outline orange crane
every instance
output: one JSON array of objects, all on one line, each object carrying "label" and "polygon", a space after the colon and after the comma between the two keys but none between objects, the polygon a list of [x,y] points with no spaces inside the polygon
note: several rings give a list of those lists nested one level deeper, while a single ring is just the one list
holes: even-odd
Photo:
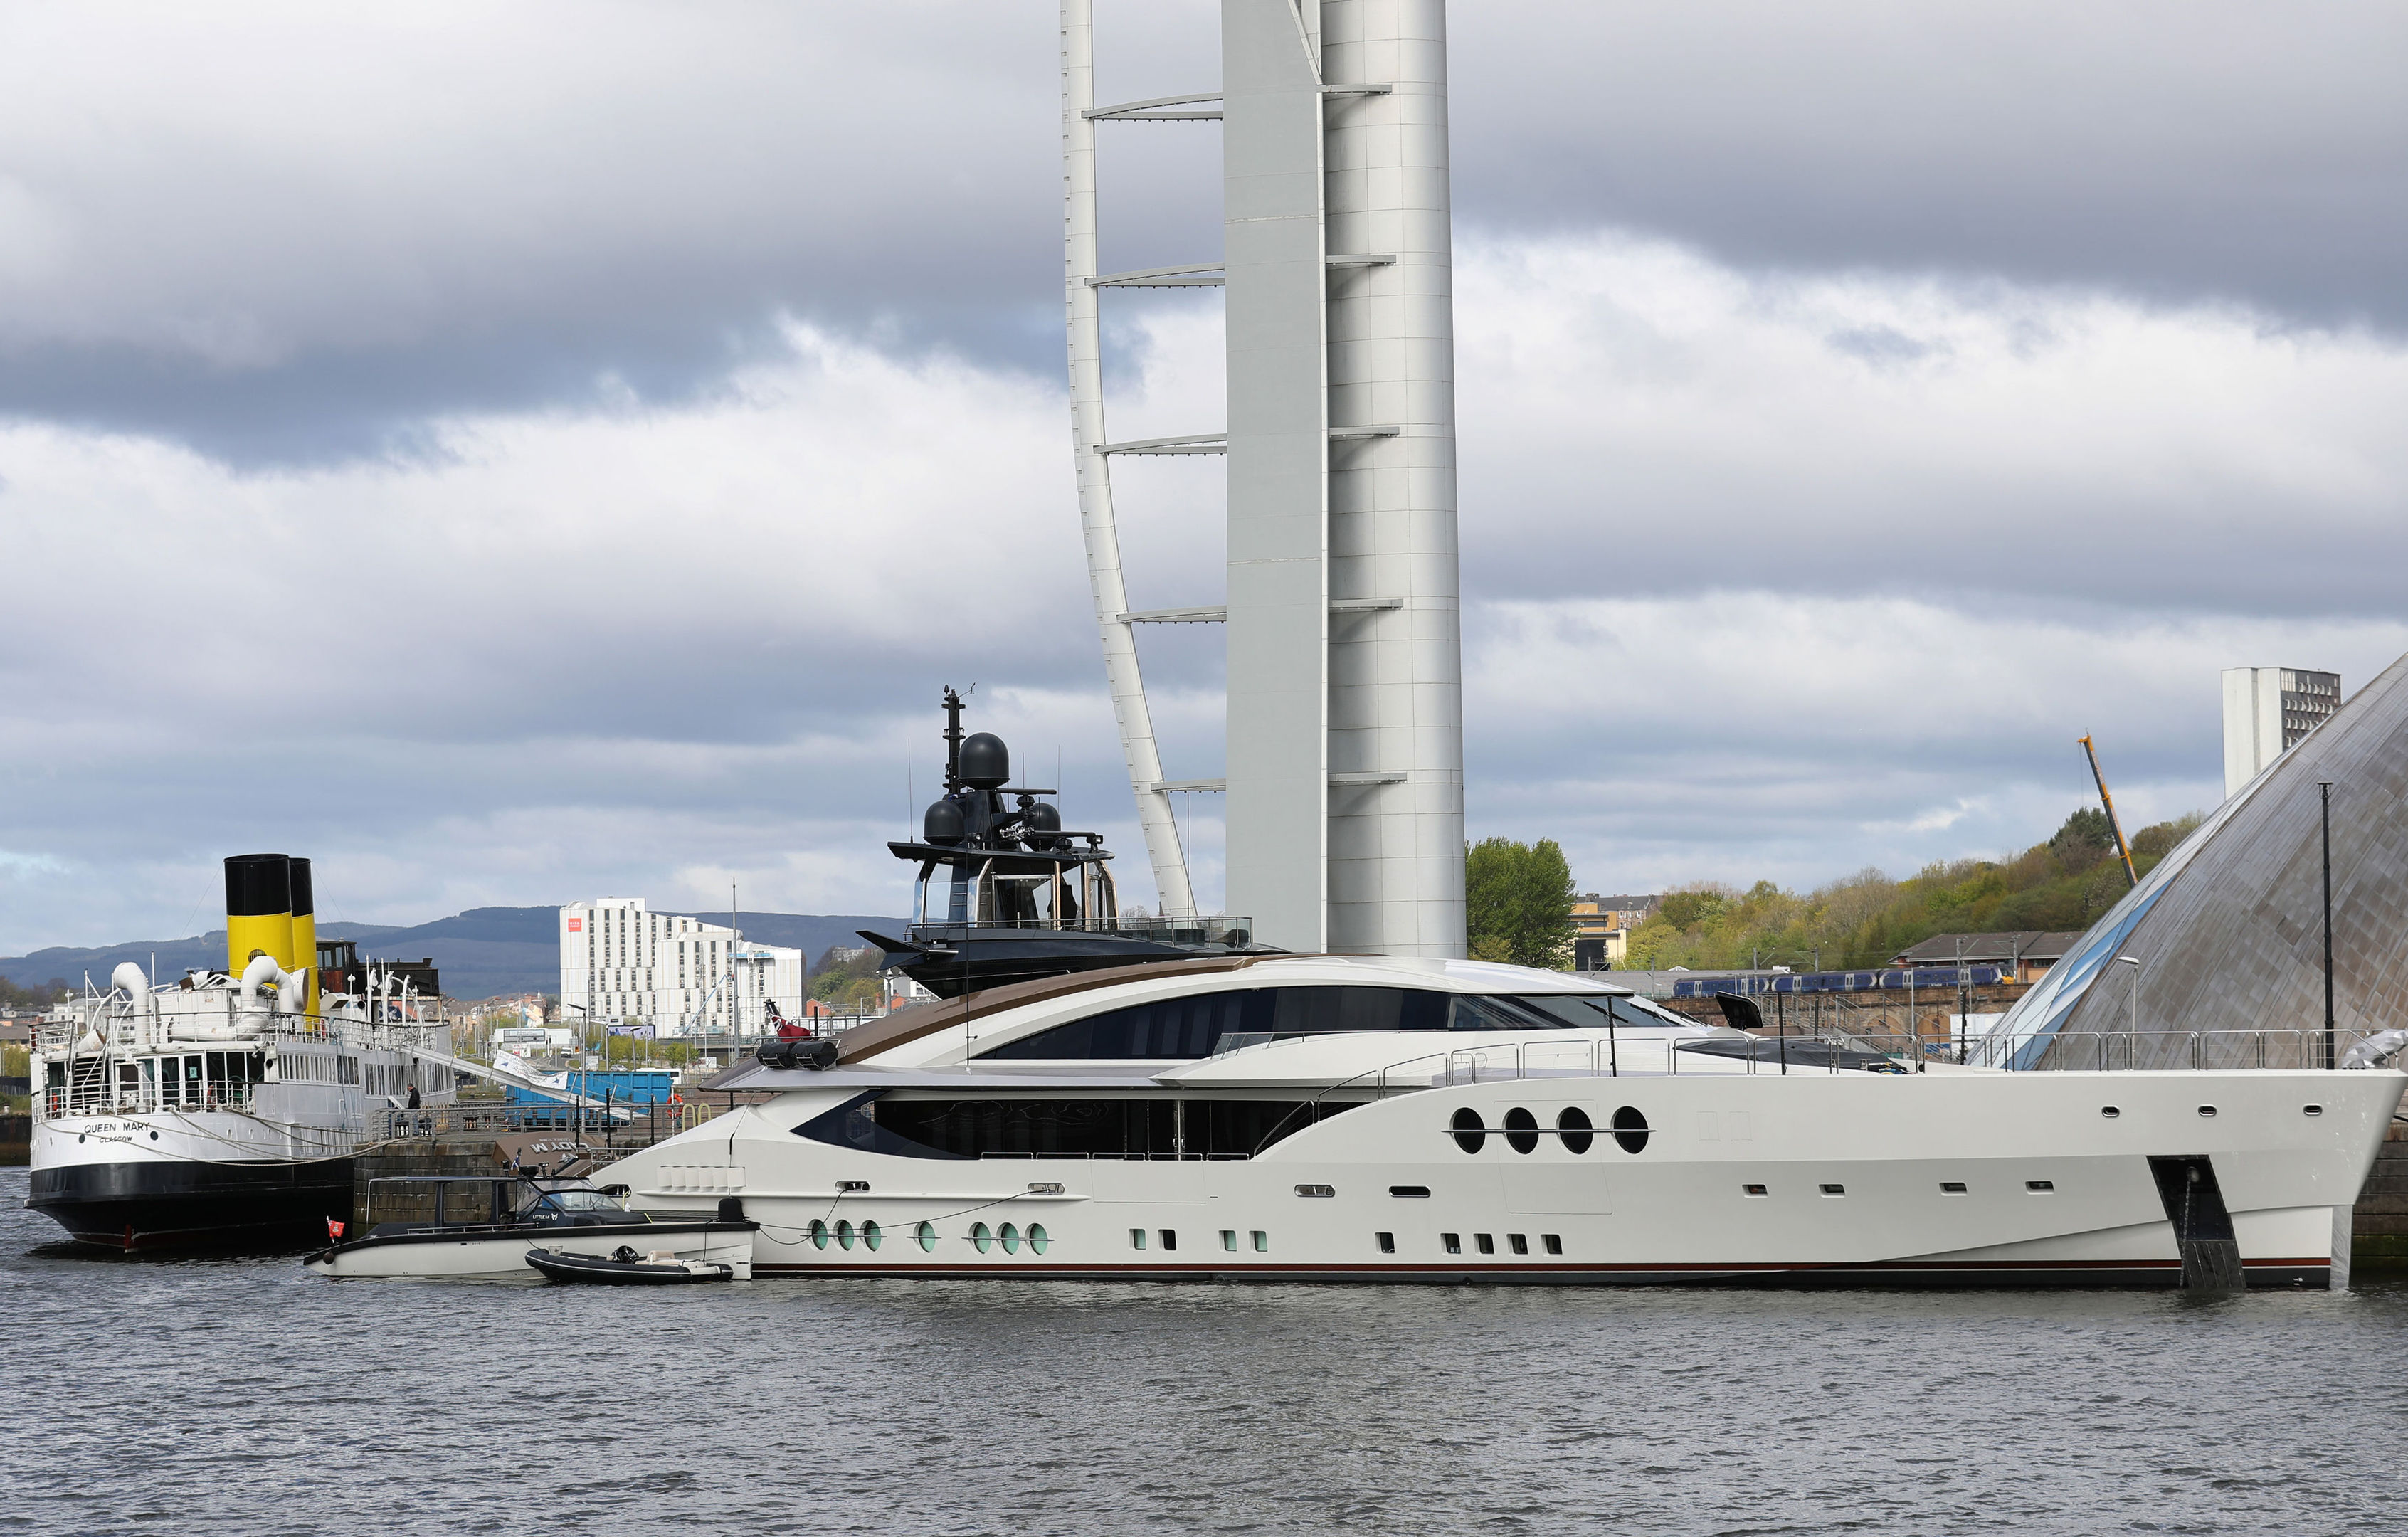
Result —
[{"label": "orange crane", "polygon": [[2099,763],[2091,737],[2086,735],[2077,740],[2085,748],[2102,802],[2118,855],[2128,876],[2128,887],[2137,885],[2137,877],[2128,845],[2123,833]]}]

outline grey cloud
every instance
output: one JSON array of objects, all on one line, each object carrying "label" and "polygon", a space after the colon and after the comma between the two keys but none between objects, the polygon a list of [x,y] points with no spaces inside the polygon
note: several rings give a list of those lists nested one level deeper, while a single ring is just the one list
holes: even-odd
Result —
[{"label": "grey cloud", "polygon": [[1916,5],[1903,0],[1852,0],[1805,7],[1732,0],[1660,7],[1496,0],[1451,11],[1455,193],[1458,213],[1478,226],[1535,232],[1620,225],[1666,233],[1742,266],[1998,274],[2027,282],[2093,285],[2165,303],[2227,298],[2315,323],[2408,324],[2408,11],[2379,3],[2274,7],[2236,0],[2210,3]]},{"label": "grey cloud", "polygon": [[[669,405],[705,394],[788,313],[900,349],[951,349],[1052,380],[1058,366],[1057,125],[1052,12],[964,3],[857,10],[590,5],[385,19],[262,5],[129,25],[107,7],[11,14],[0,36],[0,412],[169,434],[241,463],[306,462],[410,447],[424,417],[593,399],[608,381]],[[1749,268],[1933,270],[2103,287],[2169,301],[2231,299],[2311,323],[2408,317],[2408,111],[2398,90],[2408,22],[2388,7],[1696,5],[1670,7],[1492,0],[1454,10],[1455,195],[1465,232],[1654,229]],[[1217,129],[1122,125],[1104,145],[1108,265],[1207,259],[1217,247]],[[1211,3],[1102,7],[1100,90],[1117,97],[1210,88],[1218,63]]]}]

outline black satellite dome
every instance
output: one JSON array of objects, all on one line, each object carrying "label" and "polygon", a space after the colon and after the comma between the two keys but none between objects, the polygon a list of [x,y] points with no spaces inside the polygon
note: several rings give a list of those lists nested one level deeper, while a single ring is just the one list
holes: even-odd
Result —
[{"label": "black satellite dome", "polygon": [[959,775],[964,783],[974,788],[996,789],[1007,783],[1010,778],[1009,750],[1002,740],[991,733],[981,732],[971,735],[960,744]]},{"label": "black satellite dome", "polygon": [[962,807],[951,797],[936,801],[928,807],[924,819],[924,835],[926,842],[938,845],[954,845],[967,841],[968,825]]}]

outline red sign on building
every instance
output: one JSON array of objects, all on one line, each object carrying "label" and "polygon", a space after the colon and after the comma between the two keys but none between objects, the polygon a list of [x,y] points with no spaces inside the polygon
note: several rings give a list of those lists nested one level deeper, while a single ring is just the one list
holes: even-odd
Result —
[{"label": "red sign on building", "polygon": [[570,932],[581,932],[582,922],[581,917],[573,916],[567,919],[567,927]]}]

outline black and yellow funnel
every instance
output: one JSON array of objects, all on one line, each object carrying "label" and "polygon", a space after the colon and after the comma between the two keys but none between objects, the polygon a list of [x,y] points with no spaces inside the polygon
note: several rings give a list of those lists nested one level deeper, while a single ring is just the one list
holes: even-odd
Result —
[{"label": "black and yellow funnel", "polygon": [[239,976],[255,954],[270,955],[287,971],[294,970],[292,873],[292,861],[280,853],[230,856],[224,860],[227,921],[229,975]]},{"label": "black and yellow funnel", "polygon": [[292,958],[286,969],[306,979],[305,1013],[314,1016],[320,1013],[320,977],[317,962],[311,865],[308,858],[294,858],[289,861]]}]

